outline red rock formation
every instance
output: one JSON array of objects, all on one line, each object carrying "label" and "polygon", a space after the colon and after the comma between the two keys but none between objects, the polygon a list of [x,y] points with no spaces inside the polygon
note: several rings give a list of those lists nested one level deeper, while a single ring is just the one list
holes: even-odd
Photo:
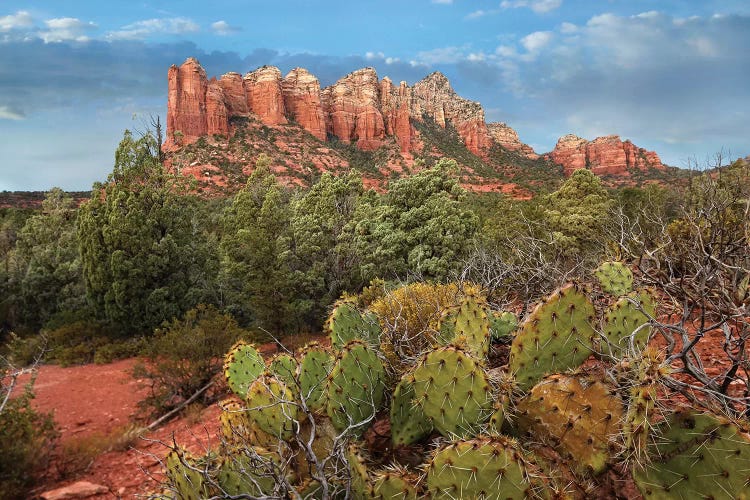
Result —
[{"label": "red rock formation", "polygon": [[491,145],[492,141],[486,123],[483,109],[479,103],[467,100],[458,96],[452,88],[447,78],[439,72],[435,72],[415,84],[413,88],[414,99],[411,100],[411,116],[421,120],[422,114],[426,114],[434,119],[437,124],[445,128],[449,121],[456,129],[469,150],[478,155],[483,155]]},{"label": "red rock formation", "polygon": [[282,89],[284,104],[287,111],[294,119],[300,125],[320,140],[326,140],[326,125],[321,102],[321,90],[319,80],[303,68],[295,68],[286,75],[282,82]]},{"label": "red rock formation", "polygon": [[208,83],[206,95],[206,103],[207,135],[219,134],[227,136],[229,133],[229,115],[225,101],[224,93],[219,82],[213,79]]},{"label": "red rock formation", "polygon": [[554,162],[562,165],[567,175],[580,168],[587,168],[599,175],[605,174],[628,175],[628,169],[636,169],[645,170],[649,168],[665,169],[656,153],[637,147],[629,141],[621,141],[619,136],[614,135],[597,138],[593,141],[588,141],[571,134],[560,138],[550,156]]},{"label": "red rock formation", "polygon": [[377,149],[382,144],[385,137],[385,127],[382,114],[380,110],[379,87],[377,74],[373,68],[364,68],[351,73],[323,91],[322,96],[323,107],[328,121],[328,132],[343,142],[356,142],[359,148],[365,150]]},{"label": "red rock formation", "polygon": [[247,74],[243,77],[247,95],[249,109],[260,118],[263,123],[270,125],[275,125],[287,123],[285,112],[284,100],[282,94],[282,79],[280,70],[272,66],[264,66]]},{"label": "red rock formation", "polygon": [[490,135],[495,142],[506,149],[512,151],[517,152],[531,159],[537,159],[539,157],[530,146],[521,142],[516,131],[505,123],[489,123],[487,125]]},{"label": "red rock formation", "polygon": [[248,104],[247,94],[242,76],[239,73],[232,72],[222,75],[218,82],[224,94],[227,107],[228,116],[247,116],[250,111]]},{"label": "red rock formation", "polygon": [[206,102],[207,80],[205,72],[196,59],[190,57],[179,67],[174,65],[170,67],[168,74],[168,101],[167,124],[167,139],[170,141],[174,140],[176,132],[182,135],[187,142],[198,137],[207,134]]}]

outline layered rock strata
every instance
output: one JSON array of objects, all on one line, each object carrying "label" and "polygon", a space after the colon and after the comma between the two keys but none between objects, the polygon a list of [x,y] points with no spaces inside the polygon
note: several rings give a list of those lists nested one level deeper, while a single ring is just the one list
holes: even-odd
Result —
[{"label": "layered rock strata", "polygon": [[570,134],[560,138],[549,156],[555,163],[562,165],[567,176],[577,169],[586,168],[591,170],[598,175],[627,175],[630,169],[646,170],[650,168],[665,169],[657,153],[640,148],[628,140],[622,141],[618,135],[599,137],[591,141]]},{"label": "layered rock strata", "polygon": [[516,152],[525,156],[531,159],[536,159],[540,157],[535,152],[532,147],[520,141],[518,134],[515,130],[506,124],[497,122],[487,124],[488,130],[491,137],[496,143],[508,150]]},{"label": "layered rock strata", "polygon": [[416,133],[413,123],[429,117],[442,127],[454,127],[469,150],[478,155],[484,154],[492,144],[492,138],[485,122],[484,111],[479,103],[469,101],[457,95],[444,75],[435,72],[411,87],[402,81],[397,87],[387,77],[379,80],[374,68],[364,68],[351,73],[323,90],[317,78],[302,68],[296,68],[283,78],[278,68],[265,66],[242,76],[237,73],[228,73],[217,79],[208,80],[205,72],[196,59],[190,58],[180,66],[171,66],[168,76],[169,91],[167,127],[168,141],[174,144],[191,142],[203,135],[230,134],[232,118],[254,116],[267,125],[278,125],[293,121],[322,141],[334,137],[343,142],[352,143],[365,150],[377,149],[390,137],[394,137],[403,152],[410,152],[414,146]]}]

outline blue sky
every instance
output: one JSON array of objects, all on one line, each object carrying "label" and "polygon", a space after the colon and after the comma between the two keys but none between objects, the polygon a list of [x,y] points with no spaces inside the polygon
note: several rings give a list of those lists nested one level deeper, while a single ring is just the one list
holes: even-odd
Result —
[{"label": "blue sky", "polygon": [[551,151],[558,137],[572,132],[588,139],[614,133],[659,153],[668,164],[684,167],[692,158],[701,164],[720,149],[734,157],[750,155],[750,3],[746,0],[699,0],[667,1],[629,0],[460,0],[302,1],[100,1],[0,1],[0,190],[45,190],[57,185],[70,190],[85,190],[111,172],[114,150],[125,128],[142,128],[142,120],[152,114],[166,115],[167,68],[195,55],[212,76],[229,71],[246,72],[264,64],[278,65],[284,73],[296,66],[306,67],[327,85],[356,68],[373,65],[380,75],[413,83],[436,69],[446,74],[460,95],[483,103],[489,121],[505,121],[539,152]]}]

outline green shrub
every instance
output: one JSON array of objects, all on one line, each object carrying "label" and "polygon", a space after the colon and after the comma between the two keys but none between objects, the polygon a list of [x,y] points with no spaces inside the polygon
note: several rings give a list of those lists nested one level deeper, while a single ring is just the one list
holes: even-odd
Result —
[{"label": "green shrub", "polygon": [[[238,326],[236,322],[230,315],[222,313],[212,306],[200,305],[190,310],[180,319],[175,319],[164,324],[162,328],[157,329],[143,350],[146,361],[137,365],[134,370],[134,377],[148,380],[149,395],[139,404],[144,408],[152,410],[157,415],[173,409],[186,400],[211,381],[214,376],[222,369],[223,355],[239,338],[249,338],[249,333]],[[213,400],[215,391],[205,391],[197,401],[207,404]]]},{"label": "green shrub", "polygon": [[[31,401],[34,397],[33,380],[27,384],[22,394],[8,400],[4,407],[0,407],[0,498],[28,498],[28,490],[35,484],[47,465],[50,452],[58,436],[51,414],[39,413],[32,408]],[[5,384],[10,374],[10,369],[2,366],[0,373],[3,384],[0,388],[0,405],[4,400],[9,388]]]}]

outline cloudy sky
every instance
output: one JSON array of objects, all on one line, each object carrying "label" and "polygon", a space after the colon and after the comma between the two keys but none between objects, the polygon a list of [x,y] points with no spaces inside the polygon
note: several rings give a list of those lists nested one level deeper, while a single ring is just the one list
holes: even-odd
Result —
[{"label": "cloudy sky", "polygon": [[125,128],[141,128],[144,117],[166,114],[167,68],[195,55],[211,76],[230,71],[245,72],[267,63],[279,66],[284,73],[298,65],[310,69],[326,86],[354,69],[373,65],[381,76],[413,83],[436,69],[446,74],[460,95],[483,103],[489,121],[505,121],[539,152],[551,151],[558,137],[571,132],[589,139],[614,133],[659,153],[670,165],[685,166],[690,158],[701,162],[721,149],[735,157],[750,155],[750,3],[746,0],[516,0],[242,1],[238,0],[186,1],[111,0],[95,2],[80,0],[0,1],[0,190],[45,190],[57,185],[70,190],[86,190],[111,171],[114,150]]}]

